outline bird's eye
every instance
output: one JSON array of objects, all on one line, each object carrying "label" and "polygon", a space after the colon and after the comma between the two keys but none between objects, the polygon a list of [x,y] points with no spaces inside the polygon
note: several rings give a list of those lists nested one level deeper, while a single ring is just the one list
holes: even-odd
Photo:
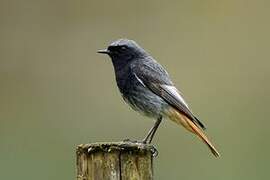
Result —
[{"label": "bird's eye", "polygon": [[109,50],[114,53],[121,53],[125,51],[126,51],[127,47],[125,46],[109,46],[108,49]]}]

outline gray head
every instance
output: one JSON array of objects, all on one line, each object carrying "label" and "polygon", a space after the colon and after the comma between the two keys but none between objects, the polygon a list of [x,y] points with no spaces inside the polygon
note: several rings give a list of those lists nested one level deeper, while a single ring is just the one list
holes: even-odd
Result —
[{"label": "gray head", "polygon": [[148,56],[148,55],[145,50],[138,45],[135,41],[126,39],[120,39],[113,42],[109,45],[107,49],[103,50],[99,50],[98,53],[101,53],[106,54],[110,56],[113,62],[114,66],[117,65],[124,65],[133,60],[137,60],[146,56]]}]

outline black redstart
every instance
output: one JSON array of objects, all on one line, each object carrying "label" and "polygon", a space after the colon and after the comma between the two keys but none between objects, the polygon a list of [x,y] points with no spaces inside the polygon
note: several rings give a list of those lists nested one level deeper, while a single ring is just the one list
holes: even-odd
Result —
[{"label": "black redstart", "polygon": [[206,136],[203,131],[205,128],[203,124],[195,116],[192,112],[183,98],[182,94],[177,89],[174,85],[165,69],[158,63],[142,48],[133,40],[121,39],[110,44],[108,48],[104,50],[100,50],[97,52],[109,55],[112,61],[114,67],[117,84],[124,100],[135,110],[145,115],[157,119],[154,125],[150,130],[147,135],[143,140],[143,143],[151,143],[151,142],[158,127],[161,122],[163,117],[166,117],[179,124],[191,132],[197,135],[210,149],[213,154],[217,157],[219,157],[219,153]]}]

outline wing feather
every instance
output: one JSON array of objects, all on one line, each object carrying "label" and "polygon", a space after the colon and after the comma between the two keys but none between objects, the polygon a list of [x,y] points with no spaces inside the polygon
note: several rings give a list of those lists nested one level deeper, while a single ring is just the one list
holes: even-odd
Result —
[{"label": "wing feather", "polygon": [[193,114],[189,108],[183,97],[179,91],[174,86],[168,74],[164,68],[153,59],[149,56],[147,60],[146,58],[143,64],[137,61],[138,65],[137,63],[131,65],[131,70],[139,82],[144,86],[152,91],[152,92],[161,97],[169,104],[178,110],[186,116],[197,125],[201,127],[203,129],[205,129],[205,127],[201,121],[197,118]]},{"label": "wing feather", "polygon": [[153,91],[155,93],[163,98],[164,100],[177,109],[185,115],[191,120],[198,125],[203,129],[205,129],[205,127],[202,122],[198,120],[199,119],[195,117],[189,108],[187,104],[184,99],[179,92],[174,86],[158,84],[156,83],[147,83],[147,87]]}]

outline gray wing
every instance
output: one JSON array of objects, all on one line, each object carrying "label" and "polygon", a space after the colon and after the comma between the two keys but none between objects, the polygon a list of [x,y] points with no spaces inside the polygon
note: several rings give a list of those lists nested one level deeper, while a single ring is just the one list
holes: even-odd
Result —
[{"label": "gray wing", "polygon": [[138,80],[147,88],[149,88],[152,92],[161,97],[169,104],[178,110],[203,129],[205,129],[205,127],[202,122],[199,121],[193,114],[189,108],[182,95],[181,94],[173,84],[170,79],[168,74],[161,65],[154,61],[155,62],[149,62],[147,63],[152,63],[151,65],[147,64],[140,65],[133,69],[133,72]]}]

